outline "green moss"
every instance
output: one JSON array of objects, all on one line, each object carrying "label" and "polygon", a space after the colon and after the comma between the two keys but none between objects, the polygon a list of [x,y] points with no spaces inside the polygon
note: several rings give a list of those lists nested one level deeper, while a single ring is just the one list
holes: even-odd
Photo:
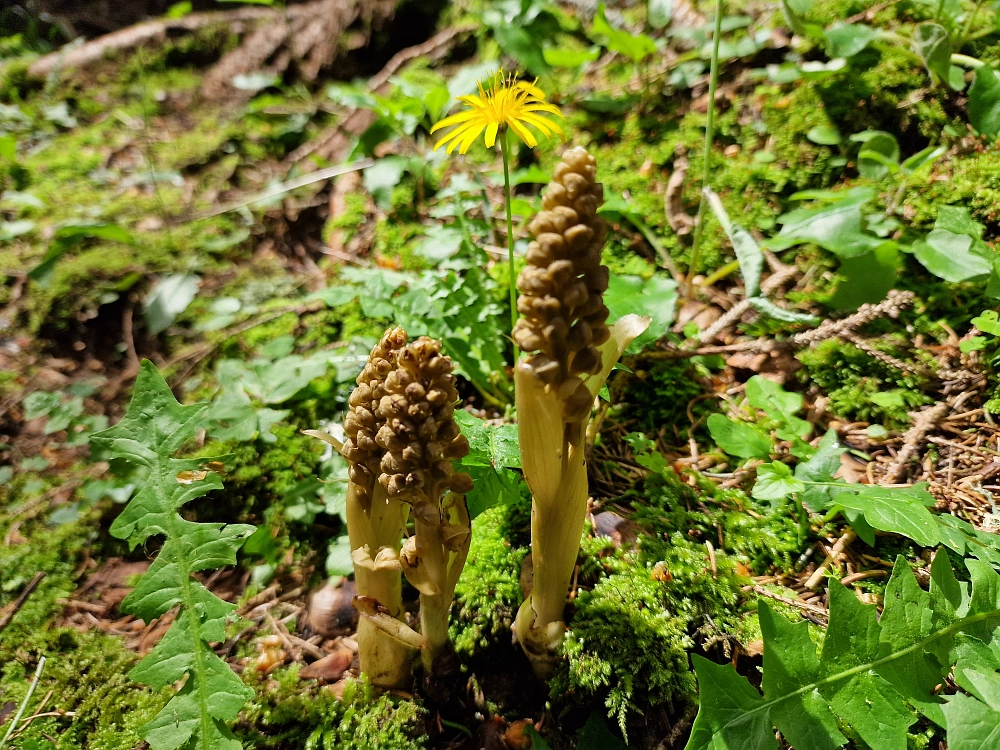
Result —
[{"label": "green moss", "polygon": [[[787,570],[801,546],[797,525],[790,514],[765,510],[740,490],[720,490],[707,481],[694,490],[669,469],[663,475],[650,475],[631,498],[634,519],[642,531],[637,551],[616,550],[609,539],[585,539],[579,577],[581,589],[563,648],[564,659],[551,686],[554,693],[584,697],[600,694],[624,731],[628,713],[640,706],[694,701],[695,685],[687,654],[697,641],[736,639],[745,643],[760,636],[755,611],[746,605],[741,590],[750,576],[777,567]],[[711,556],[706,541],[714,544]]]},{"label": "green moss", "polygon": [[45,709],[65,711],[66,716],[44,716],[36,719],[20,737],[19,742],[56,738],[55,750],[130,750],[140,744],[139,728],[156,714],[166,702],[168,692],[154,693],[131,682],[127,674],[138,661],[137,655],[125,647],[120,639],[94,630],[82,633],[68,628],[57,628],[16,640],[5,637],[0,643],[0,661],[3,665],[0,688],[5,700],[21,704],[40,657],[45,656],[46,662],[29,710],[37,709],[40,698],[52,691],[52,699]]},{"label": "green moss", "polygon": [[[668,430],[666,438],[679,444],[685,443],[690,425],[687,415],[687,410],[692,401],[706,391],[701,379],[708,373],[690,360],[664,360],[645,367],[635,366],[633,376],[625,379],[626,386],[621,398],[623,414],[637,418],[641,431]],[[711,402],[703,399],[692,407],[696,415],[712,408]]]},{"label": "green moss", "polygon": [[[813,384],[827,397],[827,410],[841,418],[881,424],[891,429],[905,427],[909,422],[908,412],[920,406],[933,402],[932,398],[922,391],[923,379],[901,371],[872,357],[852,344],[835,339],[829,339],[796,355],[805,368],[799,377]],[[887,336],[871,342],[876,349],[898,357],[901,353],[896,347],[900,343]]]},{"label": "green moss", "polygon": [[[74,575],[85,548],[96,536],[95,525],[100,512],[92,511],[81,515],[78,521],[51,526],[40,520],[27,520],[19,524],[16,535],[24,538],[23,542],[0,545],[0,605],[7,605],[15,599],[36,573],[43,572],[45,576],[0,636],[0,642],[10,641],[15,643],[29,634],[37,632],[61,609],[56,600],[66,597],[75,588]],[[28,507],[44,491],[44,485],[28,497],[16,497],[25,502],[19,507]],[[5,535],[18,520],[15,515],[0,527]]]},{"label": "green moss", "polygon": [[323,239],[325,243],[329,244],[331,234],[336,228],[345,230],[342,240],[345,244],[367,220],[367,199],[363,193],[348,193],[345,197],[345,209],[339,216],[329,219],[324,226],[323,233]]},{"label": "green moss", "polygon": [[462,655],[470,656],[504,638],[509,639],[510,628],[523,597],[520,585],[520,575],[524,558],[528,551],[528,528],[530,521],[530,499],[524,496],[519,504],[490,508],[473,520],[471,544],[467,562],[456,588],[454,615],[452,619],[451,635],[457,652]]},{"label": "green moss", "polygon": [[418,750],[425,747],[424,710],[419,704],[376,692],[368,682],[349,681],[345,688],[342,699],[338,701],[328,688],[318,687],[314,682],[304,683],[298,676],[298,666],[294,666],[264,678],[252,673],[245,678],[256,692],[235,728],[235,733],[250,747],[261,750],[295,747],[305,750]]},{"label": "green moss", "polygon": [[606,706],[624,731],[628,712],[636,707],[637,692],[652,704],[660,704],[676,698],[693,699],[697,684],[688,664],[687,651],[693,644],[688,632],[688,622],[667,608],[662,584],[651,579],[649,570],[626,565],[622,571],[602,579],[591,590],[581,592],[574,603],[576,611],[561,648],[564,658],[550,686],[554,694],[580,693],[585,696],[606,691]]}]

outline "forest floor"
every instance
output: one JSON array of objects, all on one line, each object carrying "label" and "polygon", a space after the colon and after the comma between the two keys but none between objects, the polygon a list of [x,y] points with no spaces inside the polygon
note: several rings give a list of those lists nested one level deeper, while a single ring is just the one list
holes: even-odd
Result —
[{"label": "forest floor", "polygon": [[[761,3],[726,2],[708,183],[742,235],[707,209],[699,257],[691,258],[705,154],[712,6],[704,2],[614,4],[456,1],[316,0],[282,8],[251,5],[170,16],[55,49],[31,30],[0,38],[0,732],[17,748],[117,750],[146,747],[139,732],[176,691],[150,689],[127,676],[175,621],[173,611],[148,623],[120,607],[161,547],[155,536],[133,549],[109,530],[142,479],[89,438],[123,417],[143,358],[154,362],[182,403],[212,402],[184,455],[224,461],[220,488],[186,505],[185,519],[256,526],[235,564],[197,574],[239,613],[215,648],[254,693],[232,728],[245,748],[684,748],[700,703],[692,655],[732,666],[758,688],[764,648],[760,600],[822,642],[833,579],[881,613],[895,564],[926,585],[937,553],[967,582],[970,558],[1000,568],[1000,431],[997,386],[1000,207],[1000,83],[987,72],[1000,58],[1000,12],[980,3],[928,0]],[[605,187],[611,317],[637,311],[652,318],[651,329],[630,348],[594,413],[588,453],[591,497],[558,669],[548,686],[536,680],[510,630],[529,572],[529,494],[515,463],[495,462],[474,507],[472,548],[451,615],[457,665],[449,686],[415,683],[412,693],[379,694],[359,678],[342,458],[302,429],[335,429],[367,353],[390,324],[441,339],[457,365],[464,408],[488,427],[513,422],[503,182],[500,154],[477,143],[464,157],[434,150],[429,128],[500,65],[529,74],[563,111],[566,136],[514,152],[512,209],[520,265],[551,169],[567,144],[587,147]],[[907,724],[906,747],[945,750],[946,731],[925,713]],[[864,732],[840,723],[848,747],[867,748]],[[930,24],[944,31],[944,48],[917,41]],[[43,656],[46,660],[24,713],[18,714]],[[964,690],[952,677],[937,686],[943,696]],[[835,502],[826,489],[835,482],[852,488]]]}]

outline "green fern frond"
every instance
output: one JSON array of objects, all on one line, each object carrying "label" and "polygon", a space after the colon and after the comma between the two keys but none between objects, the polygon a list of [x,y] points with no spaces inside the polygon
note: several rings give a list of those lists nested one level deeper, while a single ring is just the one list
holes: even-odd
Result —
[{"label": "green fern frond", "polygon": [[179,605],[177,619],[158,645],[130,672],[130,677],[157,690],[187,677],[183,687],[140,732],[153,750],[239,750],[241,745],[228,728],[252,693],[208,644],[224,640],[225,621],[236,607],[219,599],[191,575],[199,571],[235,564],[237,550],[255,529],[251,525],[200,523],[185,520],[178,511],[185,503],[223,486],[217,474],[204,469],[205,459],[179,459],[172,456],[200,430],[208,404],[181,406],[153,364],[144,360],[127,413],[117,425],[94,435],[91,441],[107,450],[110,455],[139,465],[148,470],[143,486],[111,526],[111,535],[128,541],[132,548],[155,534],[167,537],[158,556],[120,608],[149,622]]}]

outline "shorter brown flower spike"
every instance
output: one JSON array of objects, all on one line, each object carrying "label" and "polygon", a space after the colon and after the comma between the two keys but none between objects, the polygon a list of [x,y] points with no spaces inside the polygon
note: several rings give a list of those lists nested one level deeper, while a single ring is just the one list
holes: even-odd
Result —
[{"label": "shorter brown flower spike", "polygon": [[379,343],[372,349],[367,363],[356,380],[357,384],[349,399],[349,408],[344,424],[346,439],[341,453],[348,460],[350,480],[358,486],[359,500],[364,505],[370,505],[374,482],[379,474],[382,451],[376,441],[376,437],[385,420],[378,415],[380,402],[386,393],[385,386],[387,377],[395,368],[397,352],[407,345],[407,334],[400,326],[386,331]]},{"label": "shorter brown flower spike", "polygon": [[603,202],[603,186],[596,181],[596,161],[584,148],[578,147],[565,152],[543,197],[543,210],[534,217],[529,227],[535,238],[527,252],[528,264],[518,278],[520,317],[512,333],[519,348],[530,354],[523,364],[563,399],[566,422],[580,423],[589,414],[593,399],[581,377],[601,372],[601,356],[597,348],[609,338],[607,319],[609,312],[603,301],[603,293],[608,288],[609,270],[600,263],[606,235],[606,225],[596,211]]},{"label": "shorter brown flower spike", "polygon": [[376,445],[384,450],[378,480],[390,496],[411,504],[418,515],[423,511],[436,513],[441,493],[447,489],[462,495],[471,489],[471,478],[466,474],[455,474],[451,462],[468,455],[469,445],[454,418],[454,405],[458,398],[452,360],[440,353],[441,342],[422,337],[395,352],[396,367],[386,377],[378,404],[377,417],[381,424],[375,437]]}]

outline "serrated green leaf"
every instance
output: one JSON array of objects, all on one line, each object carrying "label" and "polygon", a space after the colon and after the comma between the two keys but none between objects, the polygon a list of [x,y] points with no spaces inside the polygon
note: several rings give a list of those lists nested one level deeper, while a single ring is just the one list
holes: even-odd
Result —
[{"label": "serrated green leaf", "polygon": [[506,505],[517,501],[519,497],[519,476],[516,470],[521,468],[517,429],[515,425],[491,425],[463,410],[459,410],[454,413],[456,421],[469,442],[470,448],[469,454],[455,464],[456,468],[469,474],[473,478],[474,488],[466,496],[470,517],[474,518],[487,509],[499,504]]},{"label": "serrated green leaf", "polygon": [[948,728],[947,741],[949,750],[981,750],[1000,747],[1000,710],[996,710],[970,696],[959,694],[950,697],[949,701],[942,709],[946,718]]},{"label": "serrated green leaf", "polygon": [[651,318],[650,324],[646,330],[631,342],[626,353],[637,353],[650,343],[657,340],[664,335],[673,319],[677,301],[677,283],[672,279],[656,274],[646,281],[638,276],[611,274],[604,300],[610,312],[609,323],[629,314],[636,314]]},{"label": "serrated green leaf", "polygon": [[796,437],[804,437],[812,431],[812,424],[794,415],[803,408],[803,400],[800,394],[785,391],[778,383],[756,374],[747,382],[745,390],[748,402],[754,407],[762,410],[770,418],[780,423],[776,431],[777,436],[784,440],[790,440]]},{"label": "serrated green leaf", "polygon": [[970,322],[981,331],[985,333],[989,333],[993,335],[1000,336],[1000,317],[996,311],[986,310]]},{"label": "serrated green leaf", "polygon": [[[722,750],[726,748],[776,749],[775,727],[797,748],[833,750],[847,743],[838,722],[848,724],[868,746],[882,750],[906,750],[908,729],[917,718],[906,705],[915,705],[930,716],[947,717],[950,748],[953,732],[960,727],[981,743],[961,746],[983,748],[983,708],[966,703],[972,699],[952,697],[946,705],[932,692],[952,668],[950,654],[959,634],[983,634],[990,643],[997,637],[1000,620],[1000,576],[983,563],[971,566],[972,596],[961,592],[947,564],[947,556],[939,551],[934,573],[939,584],[923,593],[904,558],[898,558],[887,588],[885,609],[880,619],[875,606],[862,604],[853,592],[834,580],[829,589],[830,622],[818,656],[805,622],[790,624],[762,598],[758,610],[764,641],[762,695],[729,665],[717,665],[695,654],[693,659],[702,697],[687,750]],[[971,669],[969,680],[983,680]]]},{"label": "serrated green leaf", "polygon": [[[848,450],[840,444],[836,430],[829,429],[823,437],[812,457],[796,466],[794,476],[801,481],[812,483],[823,483],[832,482],[835,475],[841,466],[840,456]],[[829,507],[831,488],[821,485],[808,485],[801,495],[802,502],[812,511],[818,511]]]},{"label": "serrated green leaf", "polygon": [[225,623],[236,606],[220,600],[192,576],[196,572],[236,563],[236,552],[255,528],[244,524],[199,523],[184,519],[178,511],[185,503],[223,485],[216,474],[202,468],[205,460],[173,457],[203,427],[207,404],[180,405],[152,363],[144,360],[127,413],[117,425],[92,436],[91,441],[111,457],[123,459],[146,469],[143,485],[111,526],[111,535],[127,540],[132,547],[157,534],[167,537],[157,558],[122,604],[121,609],[150,622],[180,604],[179,614],[158,646],[133,669],[131,677],[158,689],[187,677],[183,687],[140,732],[154,750],[196,749],[200,750],[237,749],[241,747],[227,727],[253,693],[212,650],[209,644],[225,639]]}]

